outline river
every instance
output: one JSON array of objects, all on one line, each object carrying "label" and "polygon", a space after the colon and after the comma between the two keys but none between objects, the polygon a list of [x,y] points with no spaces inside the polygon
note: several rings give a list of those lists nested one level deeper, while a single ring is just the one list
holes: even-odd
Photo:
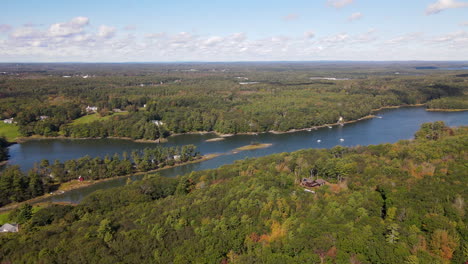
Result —
[{"label": "river", "polygon": [[[330,148],[337,145],[349,146],[391,143],[404,139],[411,139],[422,123],[441,120],[450,126],[468,125],[468,112],[428,112],[422,107],[405,107],[403,108],[382,110],[376,113],[380,118],[368,119],[346,125],[321,128],[317,130],[280,134],[264,133],[256,135],[237,135],[229,137],[222,141],[206,142],[207,139],[216,138],[215,134],[189,134],[170,137],[163,145],[170,146],[194,144],[202,154],[219,153],[226,153],[236,148],[256,142],[274,144],[269,148],[245,151],[236,154],[222,155],[213,159],[199,163],[185,165],[160,171],[160,176],[173,177],[198,170],[212,169],[241,159],[264,156],[275,153],[290,152],[306,148]],[[110,155],[153,146],[158,143],[139,143],[127,140],[113,139],[40,139],[17,144],[10,147],[10,159],[9,163],[18,165],[24,170],[28,170],[43,159],[64,161],[88,155],[92,157]],[[100,189],[105,189],[124,185],[127,178],[118,178],[83,188],[70,191],[63,194],[49,197],[46,201],[59,202],[70,202],[77,203],[90,193]],[[144,176],[132,176],[133,180],[140,179]]]}]

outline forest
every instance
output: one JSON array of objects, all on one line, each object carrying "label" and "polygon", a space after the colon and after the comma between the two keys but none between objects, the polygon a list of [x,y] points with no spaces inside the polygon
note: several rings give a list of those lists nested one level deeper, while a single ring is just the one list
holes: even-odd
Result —
[{"label": "forest", "polygon": [[0,207],[13,202],[20,202],[34,198],[58,189],[62,183],[80,179],[87,181],[92,181],[133,174],[139,172],[146,172],[195,160],[201,158],[194,145],[185,145],[181,147],[164,147],[158,146],[141,150],[132,151],[130,155],[125,152],[121,155],[115,154],[111,157],[109,156],[92,158],[87,156],[74,160],[70,160],[63,162],[56,160],[53,163],[48,160],[43,160],[32,169],[25,173],[20,170],[19,166],[7,166],[0,173]]},{"label": "forest", "polygon": [[[20,232],[0,235],[0,261],[7,263],[370,263],[376,264],[405,263],[464,263],[468,258],[468,215],[466,209],[468,174],[467,160],[468,127],[451,128],[440,122],[423,124],[413,140],[402,140],[397,143],[346,148],[339,146],[329,149],[310,149],[239,161],[216,169],[196,172],[174,178],[166,178],[150,173],[141,181],[135,181],[117,189],[97,191],[78,205],[49,205],[34,212],[27,203],[10,214],[10,220],[21,223]],[[298,184],[306,177],[325,179],[326,185],[307,191]]]},{"label": "forest", "polygon": [[210,131],[226,134],[250,132],[284,131],[336,123],[341,116],[346,121],[355,120],[372,114],[373,109],[392,106],[423,104],[432,109],[467,109],[466,101],[468,76],[455,71],[429,70],[419,64],[339,63],[335,64],[317,63],[227,63],[183,64],[0,64],[0,68],[5,74],[0,75],[0,115],[2,119],[13,118],[21,137],[40,136],[60,136],[76,138],[93,138],[114,137],[134,139],[157,140],[175,133]]}]

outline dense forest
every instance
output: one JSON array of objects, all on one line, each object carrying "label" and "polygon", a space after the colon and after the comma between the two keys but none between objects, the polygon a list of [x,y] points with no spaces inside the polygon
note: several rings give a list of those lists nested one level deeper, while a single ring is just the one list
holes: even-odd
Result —
[{"label": "dense forest", "polygon": [[[466,206],[468,175],[467,159],[468,139],[468,127],[448,128],[441,122],[423,124],[413,140],[403,140],[393,144],[346,148],[339,146],[329,149],[311,149],[240,161],[212,170],[194,172],[177,178],[166,178],[151,175],[120,188],[95,192],[77,206],[52,205],[33,213],[27,204],[10,214],[11,220],[22,223],[20,233],[0,235],[0,260],[7,263],[291,263],[464,263],[468,258],[468,235]],[[316,177],[326,180],[328,184],[313,189],[314,194],[298,184],[305,177]]]},{"label": "dense forest", "polygon": [[0,76],[0,114],[2,118],[14,118],[20,134],[25,137],[34,135],[49,136],[62,136],[79,138],[120,137],[135,139],[155,140],[176,133],[199,131],[216,131],[220,133],[230,133],[280,131],[317,126],[337,122],[341,116],[346,121],[358,119],[371,114],[373,109],[389,106],[420,104],[427,103],[429,108],[449,108],[466,109],[466,96],[468,88],[466,75],[436,70],[418,70],[417,65],[388,65],[356,63],[352,64],[277,63],[269,64],[256,63],[232,64],[188,64],[87,64],[83,65],[51,64],[23,64],[17,65],[1,64],[0,69],[6,73]]},{"label": "dense forest", "polygon": [[7,153],[9,152],[8,148],[10,144],[8,142],[5,138],[6,137],[0,137],[0,162],[8,159],[9,154]]},{"label": "dense forest", "polygon": [[48,160],[43,160],[32,169],[25,173],[20,170],[19,166],[7,166],[4,170],[0,172],[0,207],[13,202],[21,202],[48,193],[57,189],[63,183],[78,179],[87,180],[98,180],[127,175],[138,172],[145,172],[165,167],[188,162],[200,158],[200,154],[194,145],[187,145],[180,147],[165,147],[157,146],[153,148],[149,148],[139,151],[132,151],[130,155],[124,153],[121,155],[116,154],[111,157],[107,156],[103,158],[98,157],[94,158],[87,156],[74,160],[70,160],[63,162],[57,160],[52,163]]}]

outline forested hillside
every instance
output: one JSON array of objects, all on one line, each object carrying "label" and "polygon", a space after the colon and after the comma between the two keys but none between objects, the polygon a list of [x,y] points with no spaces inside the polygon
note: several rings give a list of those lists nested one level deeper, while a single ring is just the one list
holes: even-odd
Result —
[{"label": "forested hillside", "polygon": [[[466,108],[466,104],[459,98],[466,96],[468,79],[465,75],[397,67],[385,68],[376,64],[324,65],[306,64],[271,64],[252,63],[248,64],[178,64],[66,65],[55,64],[33,65],[22,65],[12,73],[0,75],[0,114],[2,118],[14,118],[22,136],[40,135],[45,136],[61,136],[82,138],[119,137],[154,140],[175,133],[199,131],[216,131],[220,133],[231,133],[275,131],[285,131],[297,128],[305,128],[337,122],[341,116],[346,121],[358,119],[371,114],[371,110],[387,106],[429,103],[430,108]],[[0,69],[7,71],[13,66],[0,65]],[[396,69],[405,70],[406,74],[395,73]],[[82,119],[86,114],[93,117]],[[96,108],[86,110],[87,106]]]},{"label": "forested hillside", "polygon": [[[311,149],[241,161],[212,170],[195,172],[178,178],[164,178],[152,175],[121,188],[96,192],[76,207],[55,205],[42,209],[31,215],[30,208],[26,206],[13,213],[12,218],[22,223],[20,233],[0,235],[0,261],[16,263],[389,263],[463,263],[468,260],[468,237],[466,203],[468,196],[468,169],[467,164],[468,128],[448,128],[441,122],[424,124],[415,136],[415,140],[406,140],[393,144],[351,148]],[[327,180],[327,184],[313,189],[316,193],[306,192],[299,184],[302,178],[312,176]]]}]

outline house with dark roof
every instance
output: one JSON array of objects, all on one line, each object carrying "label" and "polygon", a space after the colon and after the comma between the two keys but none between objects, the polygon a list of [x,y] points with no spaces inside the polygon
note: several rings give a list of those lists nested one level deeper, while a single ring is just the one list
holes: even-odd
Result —
[{"label": "house with dark roof", "polygon": [[307,187],[318,187],[322,186],[326,184],[326,181],[322,179],[318,179],[314,180],[310,178],[303,178],[301,182],[301,185]]}]

